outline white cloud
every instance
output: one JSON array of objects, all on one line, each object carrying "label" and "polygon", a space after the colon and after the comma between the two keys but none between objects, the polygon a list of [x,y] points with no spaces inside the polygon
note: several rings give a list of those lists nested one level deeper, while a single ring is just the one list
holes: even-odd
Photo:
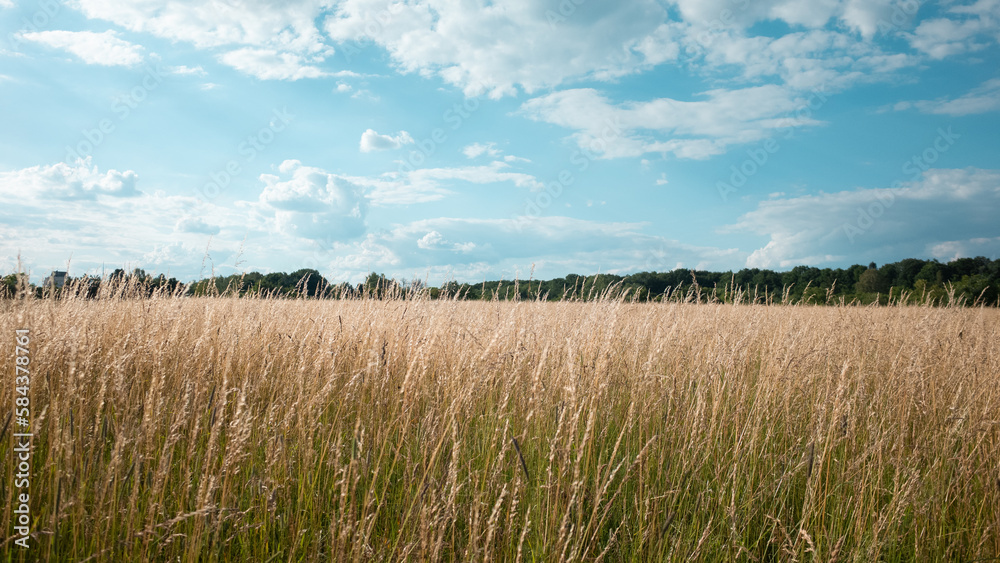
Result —
[{"label": "white cloud", "polygon": [[287,178],[265,173],[260,178],[265,185],[255,209],[264,216],[266,222],[284,234],[295,237],[317,240],[349,240],[362,235],[366,228],[365,221],[369,204],[362,187],[342,177],[318,168],[306,166],[295,160],[286,160],[279,166],[279,172]]},{"label": "white cloud", "polygon": [[897,21],[901,21],[905,25],[907,21],[906,14],[898,5],[894,6],[893,0],[847,0],[843,2],[841,20],[848,26],[858,31],[864,37],[869,39],[873,37],[881,30],[891,30],[895,24],[893,22],[894,8],[903,16],[897,15]]},{"label": "white cloud", "polygon": [[350,96],[354,99],[360,99],[365,100],[371,102],[378,102],[381,98],[370,91],[366,89],[360,89],[356,91]]},{"label": "white cloud", "polygon": [[[136,189],[138,177],[134,171],[98,170],[89,160],[70,165],[59,163],[0,173],[0,207],[8,211],[0,230],[0,255],[16,256],[19,249],[32,248],[30,266],[49,269],[62,266],[71,254],[78,270],[99,267],[101,263],[150,267],[186,279],[209,274],[200,265],[225,273],[236,271],[227,261],[239,252],[242,238],[246,243],[241,268],[293,269],[324,260],[370,262],[372,266],[388,263],[416,264],[424,258],[395,256],[399,248],[412,247],[423,253],[456,255],[463,264],[472,263],[471,257],[491,255],[489,238],[476,235],[476,221],[455,220],[460,229],[443,222],[437,230],[430,223],[414,225],[408,242],[389,240],[412,230],[367,233],[368,207],[429,201],[450,193],[440,186],[447,183],[507,183],[530,188],[538,182],[532,176],[511,171],[506,163],[496,162],[486,166],[430,169],[372,177],[345,177],[292,160],[282,162],[275,174],[261,174],[262,190],[257,198],[227,208],[185,196],[167,196],[160,192],[147,194]],[[519,228],[510,220],[502,220],[500,233]],[[545,219],[541,224],[558,224]]]},{"label": "white cloud", "polygon": [[743,79],[753,81],[775,78],[781,79],[788,87],[801,91],[818,90],[828,93],[845,89],[858,82],[869,82],[890,79],[898,70],[919,64],[919,57],[901,53],[885,53],[873,42],[861,40],[851,33],[822,29],[789,32],[778,37],[749,36],[744,29],[730,28],[699,30],[692,27],[685,36],[685,49],[688,56],[701,62],[709,69],[732,72],[735,68]]},{"label": "white cloud", "polygon": [[106,66],[134,66],[142,63],[144,59],[142,47],[119,38],[115,32],[110,30],[103,32],[51,30],[45,31],[23,33],[20,37],[28,41],[35,42],[72,53],[88,64],[94,64]]},{"label": "white cloud", "polygon": [[[513,171],[510,164],[502,161],[494,161],[487,165],[458,167],[408,169],[402,165],[398,171],[385,173],[377,176],[358,176],[334,174],[318,168],[305,167],[295,160],[283,162],[279,170],[283,172],[298,170],[307,170],[317,178],[359,188],[368,202],[375,206],[409,205],[437,201],[455,193],[444,186],[454,186],[460,183],[486,185],[510,183],[519,188],[540,189],[543,185],[537,178],[529,174]],[[273,181],[274,176],[264,175]],[[295,175],[306,174],[299,171]]]},{"label": "white cloud", "polygon": [[977,114],[1000,110],[1000,78],[994,78],[987,81],[965,94],[953,99],[924,100],[912,102],[901,102],[896,104],[893,109],[900,110],[906,110],[912,108],[916,108],[925,113],[958,116]]},{"label": "white cloud", "polygon": [[[756,209],[742,216],[736,224],[726,229],[731,232],[746,231],[769,237],[769,243],[749,254],[747,267],[788,267],[801,264],[817,264],[862,256],[882,261],[895,260],[902,256],[918,257],[932,255],[932,249],[945,242],[979,239],[996,233],[996,218],[1000,211],[1000,171],[972,169],[930,169],[921,178],[889,188],[862,189],[782,199],[771,199],[760,202]],[[925,234],[915,238],[915,230]],[[993,253],[1000,249],[994,244]]]},{"label": "white cloud", "polygon": [[408,176],[412,184],[419,188],[424,184],[436,185],[437,181],[444,180],[456,180],[479,184],[487,184],[503,182],[511,182],[520,187],[525,187],[535,190],[543,188],[543,184],[530,174],[507,171],[511,167],[507,162],[495,161],[488,165],[445,168],[431,168],[419,169],[409,172]]},{"label": "white cloud", "polygon": [[656,180],[656,185],[660,186],[665,185],[667,185],[669,182],[666,177],[666,173],[661,173],[660,177]]},{"label": "white cloud", "polygon": [[822,27],[833,21],[855,31],[869,39],[879,31],[879,24],[889,25],[893,12],[893,0],[719,0],[671,0],[672,4],[676,5],[685,21],[703,28],[715,28],[728,27],[738,29],[745,29],[760,21],[779,20],[793,26],[812,28]]},{"label": "white cloud", "polygon": [[417,246],[422,249],[432,249],[441,246],[444,241],[444,239],[440,233],[436,231],[430,231],[424,236],[417,240]]},{"label": "white cloud", "polygon": [[328,75],[323,70],[309,63],[307,59],[300,55],[289,52],[282,52],[272,49],[262,49],[246,47],[222,54],[219,60],[241,72],[263,80],[288,80],[293,81],[305,78],[316,78]]},{"label": "white cloud", "polygon": [[648,38],[666,18],[666,11],[654,0],[614,3],[596,2],[570,3],[573,12],[564,18],[559,13],[559,3],[518,0],[485,6],[442,0],[390,4],[369,0],[347,0],[337,5],[335,13],[326,20],[325,29],[336,42],[371,40],[386,49],[401,71],[437,74],[445,81],[462,89],[470,96],[486,92],[492,97],[514,94],[518,86],[528,92],[559,85],[568,80],[584,77],[606,80],[676,57],[677,50],[665,36],[661,45]]},{"label": "white cloud", "polygon": [[480,143],[473,143],[462,148],[462,152],[467,158],[472,159],[485,154],[491,157],[496,157],[500,155],[501,151],[495,147],[495,143],[488,143],[484,144]]},{"label": "white cloud", "polygon": [[[63,269],[71,256],[74,275],[87,271],[99,273],[102,262],[111,267],[120,267],[127,263],[144,268],[154,256],[173,256],[171,260],[163,263],[172,275],[195,277],[205,254],[205,243],[210,232],[221,227],[239,232],[245,229],[246,217],[225,208],[184,196],[167,196],[159,192],[148,194],[137,189],[138,176],[133,170],[101,172],[89,159],[70,165],[63,163],[36,166],[0,173],[0,209],[4,209],[4,219],[0,227],[0,256],[23,254],[27,265],[35,271],[44,273],[53,268]],[[238,248],[238,241],[221,241],[214,245],[211,253],[214,259],[222,259]],[[162,242],[165,236],[170,240],[169,250]]]},{"label": "white cloud", "polygon": [[358,279],[373,268],[403,278],[415,273],[445,280],[457,276],[466,279],[526,278],[534,263],[536,277],[560,275],[574,271],[584,273],[600,272],[623,273],[644,270],[671,270],[679,263],[721,268],[726,264],[745,257],[737,250],[685,245],[674,240],[643,234],[644,223],[606,223],[556,216],[545,216],[536,218],[478,219],[444,217],[414,221],[383,232],[370,233],[362,240],[338,247],[331,257],[329,266],[337,278]]},{"label": "white cloud", "polygon": [[291,0],[278,3],[253,0],[246,1],[232,0],[185,1],[167,0],[145,0],[141,2],[122,2],[114,0],[73,0],[67,3],[90,18],[107,20],[132,31],[149,33],[163,38],[188,42],[200,48],[234,45],[256,46],[300,53],[317,53],[329,51],[313,21],[326,4],[327,0]]},{"label": "white cloud", "polygon": [[980,20],[972,20],[958,21],[946,18],[938,18],[921,22],[914,32],[908,36],[910,44],[915,48],[927,54],[934,59],[942,59],[946,57],[984,48],[985,44],[974,42],[975,37],[984,29]]},{"label": "white cloud", "polygon": [[448,241],[438,231],[431,231],[417,240],[417,246],[423,250],[448,250],[453,252],[467,254],[475,251],[478,247],[476,243],[472,242],[453,243]]},{"label": "white cloud", "polygon": [[[328,34],[338,42],[370,40],[386,49],[401,71],[437,75],[471,95],[486,93],[493,97],[557,87],[581,79],[612,80],[659,65],[683,60],[689,63],[703,56],[708,65],[745,64],[748,78],[765,72],[779,75],[796,88],[841,87],[859,80],[885,79],[878,72],[916,64],[914,56],[884,54],[870,41],[881,28],[888,31],[897,7],[889,0],[763,0],[754,2],[726,0],[672,0],[682,19],[673,22],[664,6],[651,0],[613,3],[512,0],[484,7],[447,0],[429,0],[387,5],[374,0],[344,0],[324,23]],[[780,19],[796,30],[779,38],[747,35],[754,22]],[[846,32],[822,30],[831,23]]]},{"label": "white cloud", "polygon": [[796,110],[807,109],[813,101],[774,84],[735,90],[712,90],[701,94],[704,100],[686,101],[664,98],[649,101],[615,104],[593,89],[564,90],[529,100],[518,111],[532,119],[560,125],[577,131],[572,135],[580,147],[599,157],[609,158],[639,156],[649,152],[672,153],[678,158],[701,159],[724,152],[729,145],[750,142],[764,138],[781,129],[819,123],[806,115],[796,116]]},{"label": "white cloud", "polygon": [[405,131],[401,131],[394,136],[392,135],[379,134],[374,129],[368,129],[362,134],[359,145],[361,152],[369,152],[385,150],[396,149],[408,144],[412,144],[414,140],[410,134]]},{"label": "white cloud", "polygon": [[964,257],[979,256],[996,257],[1000,251],[1000,237],[978,237],[970,239],[940,242],[929,246],[928,253],[931,257],[942,261],[949,262]]},{"label": "white cloud", "polygon": [[199,1],[148,0],[141,2],[118,2],[111,0],[74,0],[68,3],[89,18],[107,20],[135,32],[143,32],[174,41],[189,42],[202,49],[221,47],[235,47],[219,56],[220,61],[246,74],[265,80],[295,80],[328,76],[327,72],[314,65],[322,62],[334,52],[315,25],[315,20],[327,4],[327,0],[294,0],[278,3],[258,1],[215,0]]},{"label": "white cloud", "polygon": [[25,196],[41,199],[74,200],[94,199],[98,196],[121,197],[132,197],[140,194],[136,188],[137,174],[130,170],[125,171],[109,170],[103,174],[99,173],[97,167],[92,164],[92,158],[88,157],[73,164],[59,163],[52,165],[41,165],[9,172],[0,172],[0,193],[10,197]]},{"label": "white cloud", "polygon": [[521,162],[528,163],[532,160],[514,155],[504,155],[502,150],[496,147],[496,143],[480,143],[476,142],[463,147],[461,153],[470,159],[475,159],[484,155],[492,159],[502,158],[505,163],[511,164]]},{"label": "white cloud", "polygon": [[935,59],[941,59],[951,56],[980,50],[1000,40],[1000,0],[979,0],[970,4],[951,4],[948,9],[948,17],[940,17],[922,21],[912,33],[905,34],[911,45]]},{"label": "white cloud", "polygon": [[[353,49],[358,41],[371,42],[386,50],[399,71],[437,77],[471,95],[487,94],[494,98],[515,94],[519,89],[529,93],[585,79],[609,81],[663,64],[702,61],[712,68],[733,64],[742,65],[749,80],[775,74],[795,88],[840,88],[860,80],[884,80],[886,72],[917,63],[916,56],[882,53],[870,39],[900,9],[888,0],[741,0],[672,0],[682,19],[673,22],[666,7],[656,0],[637,0],[630,2],[573,2],[558,0],[508,0],[484,6],[448,0],[418,0],[388,3],[383,0],[344,0],[331,6],[328,0],[294,0],[277,4],[257,1],[210,0],[206,2],[147,0],[141,3],[122,3],[109,0],[76,0],[72,4],[89,17],[108,20],[135,31],[193,43],[199,48],[236,47],[222,59],[247,74],[276,79],[296,79],[330,75],[316,66],[335,52],[315,23],[321,20],[331,42]],[[776,19],[790,24],[795,31],[782,37],[747,36],[753,23]],[[849,31],[825,31],[824,25]],[[978,7],[978,12],[989,13],[988,7]]]},{"label": "white cloud", "polygon": [[179,66],[168,67],[167,71],[171,73],[171,74],[180,75],[203,76],[207,74],[201,66],[190,67],[183,65],[177,65]]},{"label": "white cloud", "polygon": [[184,233],[196,233],[212,235],[216,235],[220,232],[220,228],[216,225],[208,224],[203,218],[199,217],[188,216],[180,219],[175,225],[174,231]]}]

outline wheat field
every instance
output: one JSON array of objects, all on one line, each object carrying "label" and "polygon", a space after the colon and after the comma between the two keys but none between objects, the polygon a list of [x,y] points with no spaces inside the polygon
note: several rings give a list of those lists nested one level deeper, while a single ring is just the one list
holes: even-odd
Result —
[{"label": "wheat field", "polygon": [[[148,299],[23,299],[0,301],[4,382],[0,413],[13,412],[14,330],[31,330],[32,546],[26,551],[12,544],[13,500],[4,503],[3,560],[98,561],[847,561],[969,561],[1000,557],[1000,310],[983,308],[807,306],[597,302],[180,298]],[[13,423],[3,414],[2,496],[14,495]]]}]

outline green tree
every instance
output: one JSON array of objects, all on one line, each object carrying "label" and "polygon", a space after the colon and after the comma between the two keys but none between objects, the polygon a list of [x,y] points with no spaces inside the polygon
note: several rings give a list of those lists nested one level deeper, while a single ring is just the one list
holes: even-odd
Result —
[{"label": "green tree", "polygon": [[944,272],[941,264],[935,261],[933,262],[929,262],[924,265],[916,276],[915,280],[923,280],[930,284],[941,284],[944,280]]},{"label": "green tree", "polygon": [[325,278],[316,269],[301,269],[289,274],[290,281],[294,284],[290,289],[293,291],[300,292],[308,296],[317,296],[330,285]]},{"label": "green tree", "polygon": [[16,295],[17,291],[18,278],[16,274],[11,274],[0,279],[0,298],[10,298]]},{"label": "green tree", "polygon": [[856,292],[861,293],[885,293],[890,289],[890,284],[878,269],[870,268],[862,273],[855,287]]}]

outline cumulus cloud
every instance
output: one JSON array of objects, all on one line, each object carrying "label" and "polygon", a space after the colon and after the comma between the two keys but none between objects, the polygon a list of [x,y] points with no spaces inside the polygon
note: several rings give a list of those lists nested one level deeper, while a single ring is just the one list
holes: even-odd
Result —
[{"label": "cumulus cloud", "polygon": [[923,21],[909,37],[910,44],[915,48],[926,53],[933,59],[942,59],[946,57],[984,48],[985,44],[975,42],[974,38],[982,31],[982,24],[977,20],[958,21],[946,18],[939,18]]},{"label": "cumulus cloud", "polygon": [[142,47],[119,38],[115,32],[110,30],[102,32],[54,30],[22,33],[20,37],[25,40],[42,44],[72,53],[88,64],[93,64],[105,66],[134,66],[142,63],[144,59]]},{"label": "cumulus cloud", "polygon": [[186,1],[152,0],[141,2],[117,2],[109,0],[74,0],[68,4],[90,18],[110,21],[131,31],[147,33],[174,41],[190,42],[199,48],[237,47],[220,55],[219,60],[243,73],[265,80],[295,80],[327,76],[326,72],[316,66],[335,52],[332,46],[328,45],[314,22],[326,4],[325,0],[293,0],[286,2],[234,2],[230,0]]},{"label": "cumulus cloud", "polygon": [[946,241],[930,245],[928,252],[931,257],[945,262],[949,262],[963,257],[980,256],[991,256],[995,258],[1000,248],[1000,237],[978,237],[965,240]]},{"label": "cumulus cloud", "polygon": [[911,45],[934,59],[941,59],[952,56],[980,50],[1000,40],[1000,0],[979,0],[970,4],[952,4],[947,11],[947,17],[939,17],[922,21],[912,33],[905,34]]},{"label": "cumulus cloud", "polygon": [[992,237],[996,232],[996,217],[1000,211],[1000,171],[975,169],[929,169],[919,178],[893,187],[860,189],[790,198],[775,198],[760,202],[756,209],[742,216],[736,224],[727,228],[729,232],[750,232],[769,237],[769,243],[749,254],[747,267],[788,267],[801,264],[819,264],[861,256],[869,256],[883,260],[895,260],[902,256],[937,256],[944,243],[955,247],[956,241],[994,240],[994,243],[980,243],[978,249],[986,254],[996,254],[1000,247]]},{"label": "cumulus cloud", "polygon": [[362,235],[366,229],[365,220],[368,209],[368,202],[362,187],[342,177],[318,168],[306,166],[295,160],[287,160],[280,165],[279,171],[283,176],[264,174],[259,178],[266,185],[259,197],[257,209],[270,219],[278,231],[290,236],[318,240],[349,240]]},{"label": "cumulus cloud", "polygon": [[369,152],[394,149],[398,149],[405,145],[414,143],[414,140],[407,131],[401,131],[394,136],[381,134],[372,129],[367,129],[362,135],[360,141],[360,148],[361,152]]},{"label": "cumulus cloud", "polygon": [[[914,47],[937,57],[973,48],[971,35],[995,29],[995,0],[980,0],[972,5],[950,6],[946,18],[929,19],[911,32],[915,18],[892,0],[689,0],[613,2],[588,2],[509,0],[483,6],[444,0],[421,0],[387,3],[383,0],[344,0],[331,5],[327,0],[295,0],[280,3],[209,0],[205,2],[150,0],[135,4],[107,0],[75,0],[70,4],[89,17],[110,21],[128,29],[195,44],[199,48],[235,47],[220,59],[253,76],[290,80],[328,75],[316,65],[332,55],[337,44],[348,50],[369,42],[385,50],[400,72],[434,75],[472,95],[487,94],[494,98],[562,86],[583,79],[610,81],[660,65],[699,60],[713,66],[740,64],[751,79],[764,73],[779,76],[795,88],[840,88],[861,80],[885,79],[885,71],[916,65],[920,58],[901,53],[884,54],[872,40],[881,33],[908,33]],[[794,30],[779,37],[753,34],[754,23],[775,20],[788,24]],[[320,21],[326,36],[316,26]]]},{"label": "cumulus cloud", "polygon": [[[71,4],[89,17],[111,21],[130,30],[193,43],[198,48],[235,47],[219,59],[251,75],[271,79],[292,80],[330,75],[316,66],[332,55],[338,43],[348,50],[370,42],[385,50],[400,72],[434,75],[464,91],[467,96],[487,94],[493,98],[557,87],[583,79],[610,81],[664,64],[699,60],[711,66],[742,65],[751,80],[763,73],[779,76],[795,88],[840,88],[860,80],[884,79],[885,71],[917,64],[918,58],[900,53],[883,54],[871,40],[881,28],[896,31],[896,6],[889,0],[766,0],[752,2],[725,0],[673,0],[666,6],[656,0],[624,2],[586,2],[509,0],[484,6],[440,0],[387,3],[383,0],[344,0],[331,7],[326,0],[294,0],[282,3],[214,1],[200,2],[150,0],[140,3],[123,3],[106,0],[76,0]],[[795,29],[779,38],[751,34],[755,22],[781,20]],[[953,16],[983,22],[991,10],[981,7],[962,16],[955,6]],[[933,25],[917,35],[931,37]],[[676,9],[681,19],[671,18],[670,9]],[[321,21],[326,37],[316,26]]]},{"label": "cumulus cloud", "polygon": [[140,195],[136,188],[137,174],[130,170],[125,171],[109,170],[102,174],[93,163],[90,156],[73,164],[61,163],[50,165],[40,165],[8,172],[0,172],[0,192],[9,196],[26,196],[37,199],[79,200],[86,199],[93,199],[98,196],[121,197],[130,197]]},{"label": "cumulus cloud", "polygon": [[537,2],[520,0],[484,6],[440,0],[387,4],[368,0],[347,0],[338,4],[334,14],[325,20],[325,30],[335,40],[341,42],[372,41],[386,49],[401,71],[437,74],[445,81],[462,89],[469,95],[487,93],[492,97],[514,94],[519,87],[528,92],[558,85],[570,79],[584,77],[609,79],[650,67],[650,57],[657,63],[676,55],[676,48],[669,43],[659,46],[652,44],[652,39],[643,45],[649,56],[635,49],[666,19],[667,11],[655,0],[642,0],[624,3],[587,2],[570,4],[570,12],[557,1]]},{"label": "cumulus cloud", "polygon": [[132,31],[149,33],[163,38],[188,42],[200,48],[234,45],[250,45],[303,53],[315,53],[329,50],[314,22],[317,16],[327,2],[323,0],[291,0],[279,3],[254,1],[248,2],[236,2],[229,0],[185,1],[163,0],[149,0],[142,2],[121,2],[113,0],[73,0],[67,3],[90,18],[109,21]]},{"label": "cumulus cloud", "polygon": [[[34,166],[0,173],[0,209],[4,209],[4,221],[0,222],[0,255],[15,256],[21,251],[28,267],[40,272],[63,267],[71,256],[74,272],[99,271],[102,263],[146,267],[148,257],[167,259],[165,239],[169,240],[171,260],[163,263],[176,268],[172,271],[181,276],[195,276],[205,254],[205,237],[221,227],[243,230],[247,218],[230,209],[184,196],[169,196],[160,192],[146,193],[137,189],[138,175],[132,170],[100,170],[87,159],[72,164],[60,163]],[[212,256],[218,259],[237,249],[239,241],[225,241],[213,245]]]},{"label": "cumulus cloud", "polygon": [[[389,5],[369,0],[345,0],[325,22],[326,31],[336,41],[370,40],[386,49],[401,71],[435,74],[471,95],[486,93],[495,98],[516,93],[520,89],[529,93],[583,79],[612,80],[658,65],[701,58],[710,65],[745,64],[748,77],[765,72],[781,76],[798,88],[841,87],[891,68],[916,64],[917,59],[903,54],[885,55],[870,40],[881,30],[896,30],[893,15],[900,9],[889,0],[764,0],[751,2],[726,0],[672,0],[681,20],[672,19],[666,7],[652,0],[612,3],[513,0],[484,7],[437,0]],[[777,38],[751,34],[754,23],[779,19],[796,30]],[[827,31],[827,26],[846,31]]]}]

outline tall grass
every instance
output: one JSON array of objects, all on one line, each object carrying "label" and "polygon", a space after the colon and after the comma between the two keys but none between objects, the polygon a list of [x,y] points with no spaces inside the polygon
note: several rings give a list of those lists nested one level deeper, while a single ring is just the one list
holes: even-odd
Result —
[{"label": "tall grass", "polygon": [[[126,289],[94,299],[22,299],[0,302],[0,336],[12,343],[15,328],[32,329],[34,440],[32,548],[26,553],[12,545],[13,503],[3,504],[3,560],[129,561],[540,560],[959,561],[1000,556],[1000,310],[981,308],[798,306],[628,302],[624,299],[560,303],[399,299],[315,300],[212,297],[129,299]],[[9,427],[0,456],[0,497],[11,499],[14,467]],[[13,353],[3,354],[4,382],[0,414],[13,410]]]}]

